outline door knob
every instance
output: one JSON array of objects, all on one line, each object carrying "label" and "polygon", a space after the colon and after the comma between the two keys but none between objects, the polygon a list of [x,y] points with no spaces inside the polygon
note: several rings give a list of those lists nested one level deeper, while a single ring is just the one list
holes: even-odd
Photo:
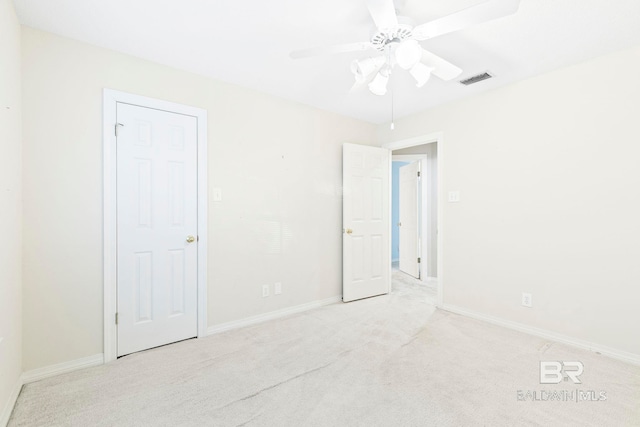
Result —
[{"label": "door knob", "polygon": [[195,237],[193,235],[189,235],[188,237],[187,235],[186,241],[189,243],[191,243],[195,241]]},{"label": "door knob", "polygon": [[346,234],[352,234],[353,232],[353,230],[351,229],[347,229],[345,230]]}]

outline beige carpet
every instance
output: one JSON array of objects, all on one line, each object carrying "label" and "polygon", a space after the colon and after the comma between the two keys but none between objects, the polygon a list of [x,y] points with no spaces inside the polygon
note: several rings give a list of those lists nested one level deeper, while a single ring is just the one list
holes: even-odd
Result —
[{"label": "beige carpet", "polygon": [[[424,285],[396,272],[393,294],[346,304],[337,304],[282,319],[197,340],[192,340],[124,357],[112,363],[59,376],[24,386],[9,426],[465,426],[640,426],[640,367],[435,309],[432,304],[435,294],[434,282]],[[539,385],[539,360],[577,360],[585,363],[581,386],[566,381],[556,385]],[[561,393],[592,391],[606,393],[605,401],[518,400],[518,392]]]}]

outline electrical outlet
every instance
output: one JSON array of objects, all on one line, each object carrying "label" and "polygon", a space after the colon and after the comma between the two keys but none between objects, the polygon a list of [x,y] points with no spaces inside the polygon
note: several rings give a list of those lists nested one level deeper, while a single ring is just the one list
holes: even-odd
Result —
[{"label": "electrical outlet", "polygon": [[222,200],[222,192],[221,188],[213,188],[212,191],[212,198],[214,202],[221,202]]},{"label": "electrical outlet", "polygon": [[282,292],[282,283],[280,282],[276,282],[274,285],[274,295],[280,295]]},{"label": "electrical outlet", "polygon": [[531,308],[532,306],[532,295],[529,293],[522,293],[522,306],[528,307]]},{"label": "electrical outlet", "polygon": [[449,191],[448,194],[448,202],[460,202],[460,192],[459,190],[455,190],[453,191]]},{"label": "electrical outlet", "polygon": [[270,293],[269,290],[269,285],[263,285],[262,290],[262,296],[264,297],[268,297]]}]

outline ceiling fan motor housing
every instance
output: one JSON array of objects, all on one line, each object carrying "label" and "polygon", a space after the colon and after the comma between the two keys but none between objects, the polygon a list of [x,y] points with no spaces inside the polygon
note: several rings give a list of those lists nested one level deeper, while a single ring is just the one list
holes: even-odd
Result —
[{"label": "ceiling fan motor housing", "polygon": [[371,38],[371,43],[378,51],[384,51],[390,43],[399,43],[404,40],[412,38],[412,31],[415,23],[410,18],[398,16],[398,25],[391,28],[387,28],[375,29]]}]

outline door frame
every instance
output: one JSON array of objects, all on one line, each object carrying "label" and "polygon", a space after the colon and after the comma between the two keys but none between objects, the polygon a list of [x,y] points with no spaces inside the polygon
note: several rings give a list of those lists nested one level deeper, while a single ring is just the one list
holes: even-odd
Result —
[{"label": "door frame", "polygon": [[198,250],[197,263],[198,267],[197,278],[197,333],[199,338],[206,335],[207,325],[207,249],[208,245],[207,224],[207,111],[203,109],[105,88],[103,92],[103,279],[104,301],[104,363],[117,359],[117,328],[115,322],[115,315],[117,307],[117,246],[116,165],[116,142],[115,131],[117,112],[117,103],[123,103],[196,117],[197,123],[197,161],[198,169],[197,180]]},{"label": "door frame", "polygon": [[428,275],[427,261],[426,260],[429,255],[428,248],[427,234],[425,229],[428,225],[428,214],[427,210],[428,190],[428,186],[424,185],[427,178],[425,171],[427,170],[428,154],[402,155],[393,155],[392,151],[392,161],[410,162],[419,161],[421,170],[420,195],[420,212],[419,237],[419,257],[426,261],[420,263],[420,280],[424,281],[433,277]]},{"label": "door frame", "polygon": [[[443,267],[444,263],[443,242],[444,204],[446,201],[444,195],[443,179],[444,173],[443,169],[445,148],[443,132],[434,132],[436,133],[427,134],[406,139],[398,140],[382,144],[382,147],[392,151],[402,149],[437,142],[437,163],[438,167],[437,174],[438,181],[437,186],[437,192],[438,206],[437,211],[438,215],[437,224],[437,268],[438,272],[436,305],[439,309],[443,307],[444,278],[445,276]],[[389,227],[391,227],[391,217],[389,220]],[[388,261],[391,265],[391,256]]]}]

